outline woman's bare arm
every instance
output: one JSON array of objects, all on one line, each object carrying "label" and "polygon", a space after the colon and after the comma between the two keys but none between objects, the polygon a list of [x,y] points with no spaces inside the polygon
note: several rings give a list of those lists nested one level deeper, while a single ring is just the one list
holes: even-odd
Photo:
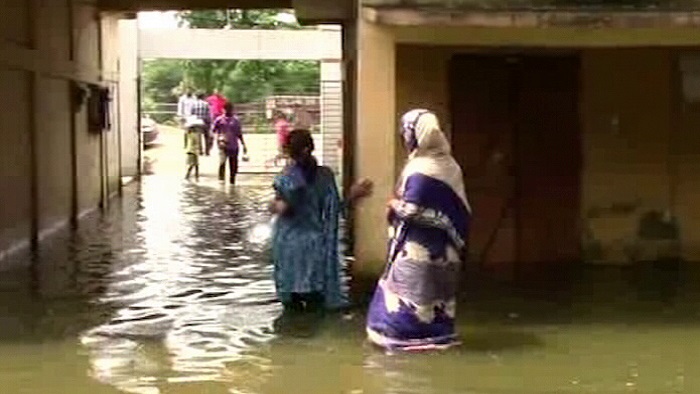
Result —
[{"label": "woman's bare arm", "polygon": [[290,208],[287,202],[278,195],[277,194],[273,200],[270,203],[268,208],[270,213],[278,215],[283,215],[289,212]]}]

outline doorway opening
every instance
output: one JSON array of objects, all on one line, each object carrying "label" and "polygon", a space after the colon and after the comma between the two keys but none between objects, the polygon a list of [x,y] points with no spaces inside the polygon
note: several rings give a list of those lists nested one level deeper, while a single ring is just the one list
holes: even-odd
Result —
[{"label": "doorway opening", "polygon": [[452,58],[450,71],[453,153],[463,169],[468,194],[476,215],[471,231],[470,246],[481,268],[500,279],[530,280],[540,278],[546,281],[556,280],[552,275],[564,273],[581,259],[581,228],[580,224],[581,170],[582,166],[579,115],[579,84],[580,62],[578,55],[458,55]]},{"label": "doorway opening", "polygon": [[[245,174],[266,175],[278,173],[285,163],[280,159],[280,140],[276,134],[276,121],[281,114],[286,116],[290,129],[296,127],[298,118],[303,118],[314,136],[316,147],[315,153],[320,163],[334,170],[340,183],[342,178],[342,141],[344,128],[342,66],[342,31],[340,25],[299,26],[291,10],[225,10],[221,11],[189,11],[160,13],[170,15],[171,23],[166,26],[147,26],[140,22],[138,29],[138,72],[139,90],[138,109],[143,145],[143,172],[159,174],[182,166],[183,144],[182,116],[178,112],[178,103],[186,92],[211,97],[218,91],[232,105],[241,123],[249,154],[241,157],[237,172]],[[216,142],[210,140],[212,156],[202,158],[202,163],[214,177],[219,164]],[[150,13],[141,13],[138,20],[148,20],[142,16]]]}]

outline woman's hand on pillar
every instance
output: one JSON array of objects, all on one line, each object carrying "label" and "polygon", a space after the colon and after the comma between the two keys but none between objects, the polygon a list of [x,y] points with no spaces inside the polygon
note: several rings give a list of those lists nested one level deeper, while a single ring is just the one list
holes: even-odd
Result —
[{"label": "woman's hand on pillar", "polygon": [[350,201],[356,201],[360,199],[365,198],[371,195],[373,191],[373,182],[368,179],[364,179],[351,186],[349,192],[348,197]]}]

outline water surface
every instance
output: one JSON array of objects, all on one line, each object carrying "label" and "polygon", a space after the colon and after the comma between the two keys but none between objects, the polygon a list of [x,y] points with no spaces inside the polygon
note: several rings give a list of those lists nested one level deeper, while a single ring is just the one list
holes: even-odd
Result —
[{"label": "water surface", "polygon": [[441,354],[395,355],[375,351],[364,342],[362,307],[346,314],[322,318],[283,316],[274,295],[270,264],[264,245],[250,241],[252,227],[269,219],[262,204],[271,196],[267,183],[251,179],[234,189],[204,178],[201,184],[185,183],[174,177],[150,177],[126,189],[126,195],[103,217],[91,219],[75,234],[66,234],[44,247],[31,269],[21,269],[0,275],[0,371],[1,393],[295,393],[505,393],[700,393],[700,332],[696,274],[674,267],[667,281],[655,271],[598,270],[560,291],[550,293],[516,291],[511,288],[477,291],[479,281],[470,281],[460,303],[459,324],[464,343],[460,349]]}]

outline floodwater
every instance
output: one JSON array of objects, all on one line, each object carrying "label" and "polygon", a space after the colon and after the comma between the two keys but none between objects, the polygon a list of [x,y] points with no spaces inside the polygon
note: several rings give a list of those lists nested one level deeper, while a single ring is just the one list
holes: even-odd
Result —
[{"label": "floodwater", "polygon": [[700,318],[696,285],[676,283],[679,275],[634,274],[620,269],[602,270],[565,290],[547,294],[509,289],[473,291],[477,283],[468,284],[459,310],[459,325],[464,345],[453,351],[431,354],[385,354],[364,343],[362,306],[347,314],[318,317],[283,316],[275,297],[265,245],[252,240],[254,226],[269,220],[262,203],[270,197],[270,188],[243,182],[234,189],[206,179],[199,184],[187,184],[176,178],[152,176],[126,188],[124,199],[115,202],[107,215],[89,220],[80,230],[44,247],[31,268],[0,274],[0,393],[21,393],[219,393],[244,394],[383,393],[475,393],[514,394],[543,393],[700,393]]}]

